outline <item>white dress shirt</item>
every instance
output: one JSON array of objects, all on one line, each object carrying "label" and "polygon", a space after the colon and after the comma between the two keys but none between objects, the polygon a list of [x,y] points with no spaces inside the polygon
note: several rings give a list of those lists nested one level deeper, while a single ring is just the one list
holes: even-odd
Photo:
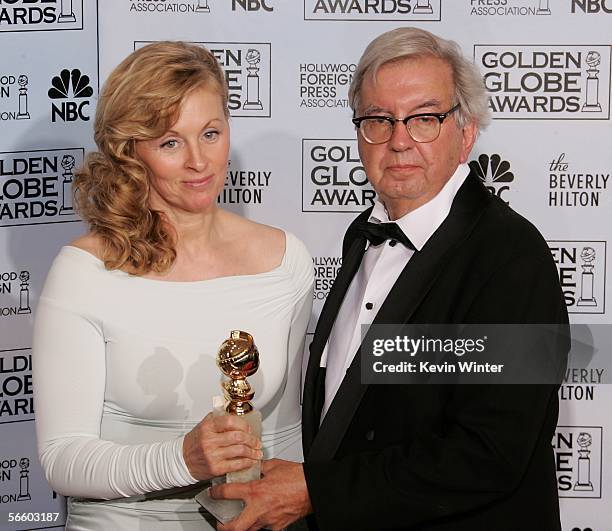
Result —
[{"label": "white dress shirt", "polygon": [[[325,396],[321,419],[325,416],[362,341],[362,326],[371,324],[400,274],[415,252],[401,244],[392,245],[387,241],[376,246],[367,244],[365,254],[344,298],[322,355],[320,366],[326,367]],[[469,173],[469,167],[465,164],[461,164],[450,179],[433,199],[395,221],[419,252],[428,240],[447,217],[456,194]],[[376,199],[369,221],[375,223],[382,223],[390,221],[383,203]]]}]

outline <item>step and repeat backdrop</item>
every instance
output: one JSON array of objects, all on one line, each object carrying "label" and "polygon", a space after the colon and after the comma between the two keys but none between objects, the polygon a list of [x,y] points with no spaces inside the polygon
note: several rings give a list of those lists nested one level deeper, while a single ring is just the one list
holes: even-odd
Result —
[{"label": "step and repeat backdrop", "polygon": [[[73,174],[87,151],[93,149],[92,126],[98,92],[112,68],[134,49],[156,40],[183,40],[209,47],[224,69],[229,87],[232,135],[231,160],[220,206],[296,233],[311,250],[316,281],[310,333],[341,263],[341,239],[352,217],[372,204],[374,196],[359,159],[346,91],[365,45],[382,31],[411,24],[457,41],[483,72],[494,120],[473,149],[470,164],[491,191],[533,222],[546,237],[557,266],[573,324],[583,324],[581,341],[602,359],[612,354],[606,279],[610,277],[608,241],[612,240],[612,147],[611,94],[612,0],[0,0],[0,263],[0,530],[62,528],[65,520],[64,500],[47,485],[37,459],[31,373],[31,331],[38,298],[49,266],[60,248],[86,229],[73,210],[71,191]],[[612,456],[607,442],[612,434],[612,391],[604,362],[586,369],[568,371],[559,394],[561,406],[559,425],[553,440],[564,531],[609,531],[612,527]],[[38,521],[7,522],[7,513],[38,513]],[[524,529],[532,529],[526,513]]]}]

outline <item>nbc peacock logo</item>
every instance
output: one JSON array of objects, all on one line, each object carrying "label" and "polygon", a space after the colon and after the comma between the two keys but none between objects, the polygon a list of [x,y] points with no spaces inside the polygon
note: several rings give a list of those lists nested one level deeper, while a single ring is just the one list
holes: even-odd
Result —
[{"label": "nbc peacock logo", "polygon": [[88,75],[84,74],[77,68],[71,70],[63,69],[60,74],[53,77],[51,81],[51,87],[48,91],[48,96],[53,100],[67,100],[56,103],[52,101],[51,114],[51,119],[53,123],[59,119],[65,122],[74,122],[78,120],[88,121],[90,118],[85,109],[90,105],[89,99],[93,94],[93,89],[90,85],[90,79]]},{"label": "nbc peacock logo", "polygon": [[509,183],[513,182],[515,178],[514,174],[511,170],[510,164],[507,160],[503,160],[499,154],[486,155],[482,153],[477,159],[469,162],[469,166],[474,173],[481,179],[488,190],[502,199],[507,203],[509,202],[502,196],[510,189]]}]

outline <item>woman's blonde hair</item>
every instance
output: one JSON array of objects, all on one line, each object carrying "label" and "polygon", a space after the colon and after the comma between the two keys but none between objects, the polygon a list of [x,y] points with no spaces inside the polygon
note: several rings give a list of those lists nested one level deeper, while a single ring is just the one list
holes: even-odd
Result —
[{"label": "woman's blonde hair", "polygon": [[177,119],[180,106],[188,94],[196,88],[211,87],[218,91],[227,117],[228,90],[223,71],[213,55],[203,47],[182,42],[157,42],[138,49],[121,62],[112,72],[102,88],[97,106],[94,128],[98,151],[88,154],[83,167],[75,173],[74,189],[76,206],[80,215],[89,225],[91,232],[100,237],[103,243],[102,258],[107,269],[120,269],[134,275],[167,271],[176,258],[174,233],[160,212],[151,209],[149,205],[150,181],[147,168],[135,154],[136,141],[161,137]]}]

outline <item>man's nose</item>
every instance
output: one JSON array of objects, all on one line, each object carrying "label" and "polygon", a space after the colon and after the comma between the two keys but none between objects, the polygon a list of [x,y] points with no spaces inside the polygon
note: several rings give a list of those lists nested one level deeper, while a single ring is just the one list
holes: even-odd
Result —
[{"label": "man's nose", "polygon": [[410,135],[406,126],[403,122],[397,121],[394,125],[391,138],[388,143],[389,148],[395,151],[403,151],[410,148],[414,147],[416,143]]}]

